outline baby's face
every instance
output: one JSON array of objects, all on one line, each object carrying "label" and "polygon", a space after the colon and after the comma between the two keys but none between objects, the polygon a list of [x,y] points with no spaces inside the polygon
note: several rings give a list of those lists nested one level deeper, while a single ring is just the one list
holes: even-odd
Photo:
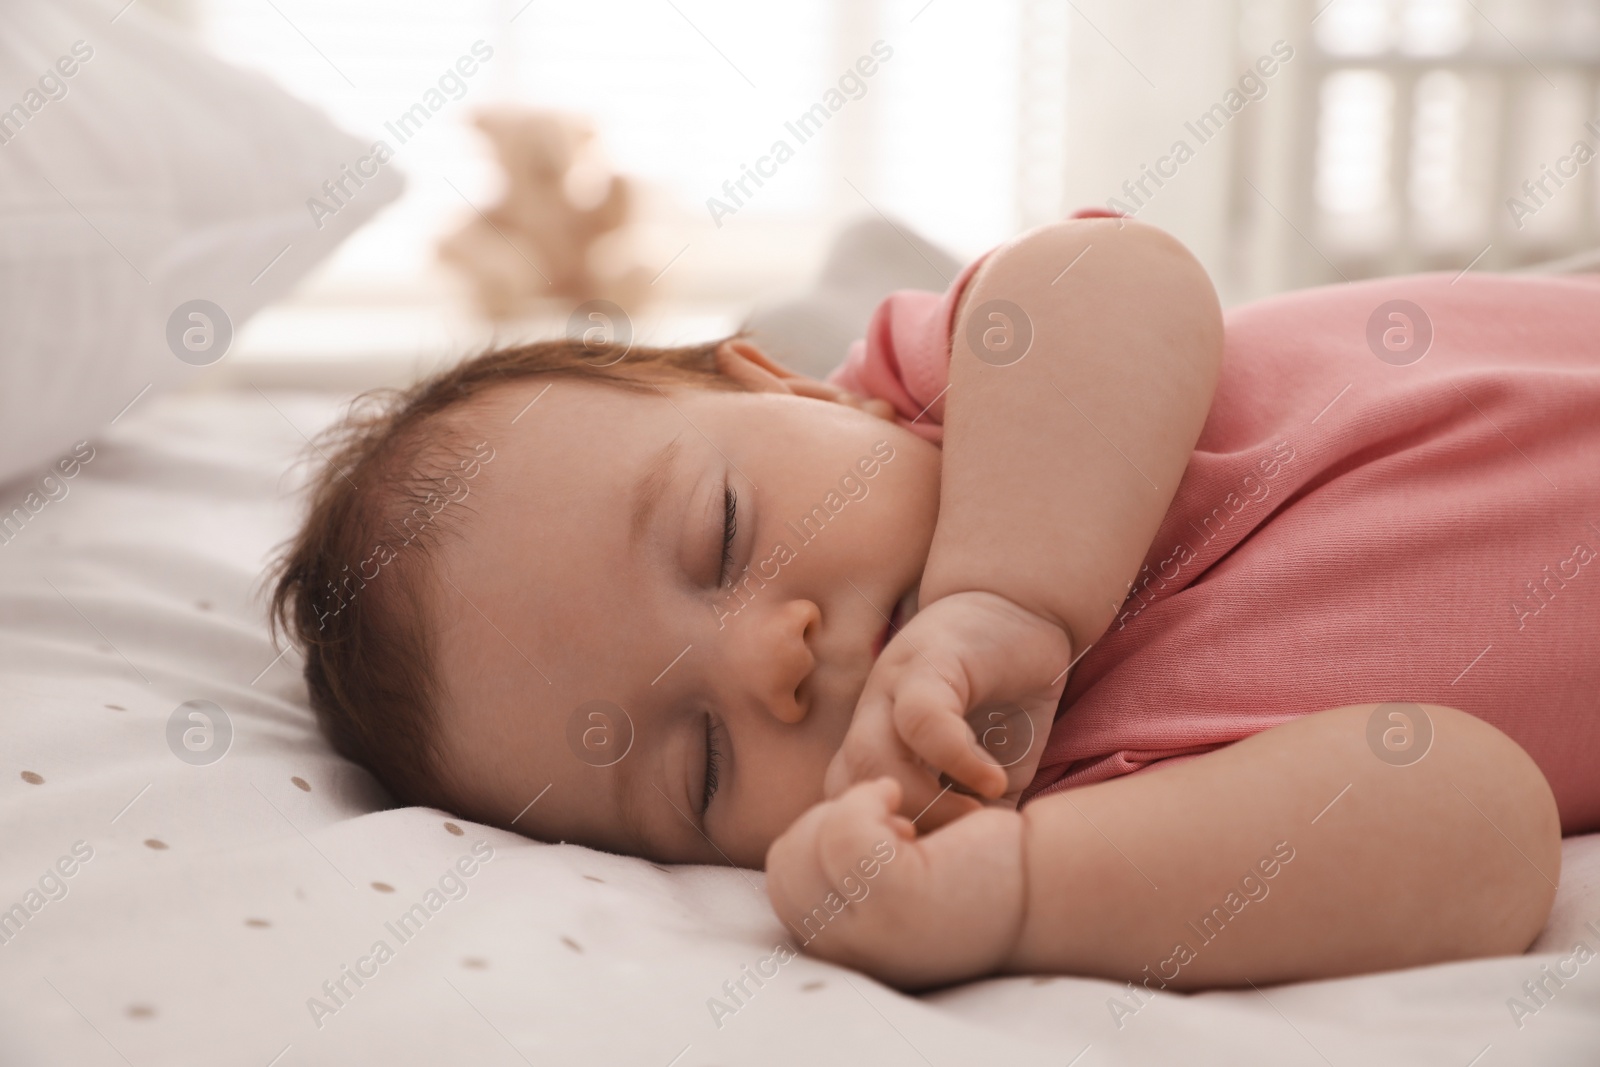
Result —
[{"label": "baby's face", "polygon": [[[462,534],[440,546],[431,613],[439,628],[436,663],[445,769],[465,812],[533,834],[666,861],[763,865],[766,846],[821,794],[824,770],[841,743],[894,608],[920,581],[937,516],[940,453],[924,439],[852,406],[786,393],[673,389],[641,396],[599,384],[558,378],[505,385],[471,429],[496,447],[471,487]],[[725,519],[730,495],[735,498],[735,531],[724,568]]]}]

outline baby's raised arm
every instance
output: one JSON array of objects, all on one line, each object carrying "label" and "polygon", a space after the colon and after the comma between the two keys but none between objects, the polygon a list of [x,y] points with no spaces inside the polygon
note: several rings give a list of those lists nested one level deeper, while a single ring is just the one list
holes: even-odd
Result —
[{"label": "baby's raised arm", "polygon": [[1029,232],[992,253],[966,290],[956,319],[945,409],[940,511],[920,591],[922,604],[970,589],[995,593],[1059,625],[1070,636],[1075,655],[1098,639],[1116,615],[1169,506],[1208,414],[1221,363],[1223,328],[1217,297],[1203,268],[1179,241],[1159,229],[1126,219],[1085,219],[1058,223]]},{"label": "baby's raised arm", "polygon": [[[933,803],[922,828],[934,827],[976,806],[971,798],[941,795],[931,767],[983,796],[1015,798],[1036,767],[1071,662],[1105,631],[1123,600],[1172,500],[1207,414],[1222,360],[1222,325],[1217,299],[1204,270],[1178,241],[1153,227],[1119,218],[1060,222],[1030,232],[992,252],[967,288],[956,317],[944,413],[945,437],[939,514],[919,594],[921,611],[885,650],[868,681],[847,738],[829,769],[825,790],[834,796],[853,782],[889,773],[900,781],[908,814]],[[975,749],[968,719],[993,707],[1021,708],[1026,724],[994,710],[995,727],[979,722],[980,736],[1010,739],[1016,759],[987,759]]]}]

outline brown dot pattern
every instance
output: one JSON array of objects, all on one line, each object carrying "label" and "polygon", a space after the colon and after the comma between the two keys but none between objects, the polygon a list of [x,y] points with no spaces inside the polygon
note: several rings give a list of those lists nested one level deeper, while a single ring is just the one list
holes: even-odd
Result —
[{"label": "brown dot pattern", "polygon": [[107,704],[103,706],[109,710],[120,711],[124,711],[128,710],[124,706],[113,704]]},{"label": "brown dot pattern", "polygon": [[464,836],[465,831],[458,825],[453,822],[447,821],[443,823],[444,828],[451,834],[455,836]]},{"label": "brown dot pattern", "polygon": [[469,969],[482,970],[487,969],[488,963],[481,958],[473,957],[469,957],[462,960],[462,966]]},{"label": "brown dot pattern", "polygon": [[311,785],[304,779],[295,775],[290,780],[300,790],[306,792],[311,792]]},{"label": "brown dot pattern", "polygon": [[825,987],[825,982],[821,981],[811,981],[805,983],[800,987],[802,991],[814,991],[819,990]]},{"label": "brown dot pattern", "polygon": [[196,607],[202,611],[208,611],[212,610],[212,604],[208,601],[204,600],[196,601]]},{"label": "brown dot pattern", "polygon": [[598,883],[605,884],[603,879],[589,874],[584,874],[583,877],[590,881]]},{"label": "brown dot pattern", "polygon": [[563,935],[560,940],[572,950],[581,954],[584,951],[580,944],[569,937]]},{"label": "brown dot pattern", "polygon": [[43,784],[44,778],[35,772],[31,771],[22,771],[21,776],[22,780],[30,784]]},{"label": "brown dot pattern", "polygon": [[158,839],[151,838],[144,841],[145,846],[153,850],[159,851],[168,849],[169,847],[166,843]]},{"label": "brown dot pattern", "polygon": [[128,1005],[126,1012],[129,1017],[137,1019],[145,1019],[154,1017],[156,1013],[156,1009],[150,1005],[139,1003]]},{"label": "brown dot pattern", "polygon": [[384,893],[392,893],[396,890],[390,885],[380,881],[373,881],[370,886],[375,890]]},{"label": "brown dot pattern", "polygon": [[245,925],[252,928],[267,928],[271,926],[270,920],[258,918],[246,918]]}]

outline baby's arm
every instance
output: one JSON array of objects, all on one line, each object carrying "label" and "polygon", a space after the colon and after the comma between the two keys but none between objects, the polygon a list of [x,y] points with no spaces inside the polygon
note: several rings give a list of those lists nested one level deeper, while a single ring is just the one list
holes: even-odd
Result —
[{"label": "baby's arm", "polygon": [[778,914],[810,953],[857,967],[903,989],[923,988],[998,972],[1070,973],[1138,982],[1152,988],[1190,989],[1328,977],[1524,950],[1545,923],[1559,877],[1560,835],[1556,806],[1544,777],[1524,751],[1496,728],[1454,708],[1424,706],[1434,735],[1424,758],[1401,767],[1379,758],[1367,744],[1372,703],[1306,715],[1172,768],[1122,777],[1039,799],[1021,812],[986,808],[917,838],[894,811],[899,789],[891,780],[868,781],[812,809],[775,843],[768,859],[768,887]]},{"label": "baby's arm", "polygon": [[[832,797],[853,782],[888,773],[901,782],[906,813],[927,810],[922,828],[935,827],[976,806],[971,798],[940,793],[937,771],[986,797],[1014,799],[1034,774],[1069,665],[1110,624],[1170,504],[1209,409],[1221,361],[1222,327],[1216,296],[1204,271],[1179,242],[1154,227],[1123,220],[1079,220],[1041,227],[992,252],[966,289],[953,332],[939,515],[919,592],[922,613],[893,641],[873,669],[847,736],[826,775],[825,792]],[[962,718],[976,718],[982,738],[1016,739],[1006,747],[1022,756],[984,761],[971,753],[973,733]],[[960,612],[986,621],[988,646],[962,636]]]},{"label": "baby's arm", "polygon": [[[1223,331],[1217,298],[1205,271],[1181,243],[1159,229],[1129,220],[1096,219],[1062,222],[1037,229],[992,252],[965,292],[956,319],[945,408],[940,510],[918,599],[924,604],[958,591],[993,592],[1062,627],[1077,654],[1098,639],[1113,620],[1173,498],[1208,413],[1220,367]],[[1025,330],[1032,341],[1023,359],[997,366],[1013,356]]]}]

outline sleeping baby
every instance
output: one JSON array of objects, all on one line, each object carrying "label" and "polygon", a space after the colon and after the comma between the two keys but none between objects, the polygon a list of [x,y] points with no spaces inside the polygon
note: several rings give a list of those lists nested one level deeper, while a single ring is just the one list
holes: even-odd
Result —
[{"label": "sleeping baby", "polygon": [[792,373],[745,336],[663,350],[561,339],[488,352],[399,394],[371,396],[324,440],[306,522],[277,562],[273,619],[304,651],[311,700],[329,740],[407,803],[431,805],[526,834],[664,861],[764,867],[773,908],[804,949],[912,990],[998,973],[1066,973],[1186,990],[1323,977],[1525,950],[1544,925],[1559,877],[1560,835],[1599,830],[1600,577],[1589,573],[1600,531],[1600,285],[1587,280],[1421,275],[1290,293],[1223,314],[1204,270],[1169,234],[1126,218],[1079,217],[1023,233],[967,266],[943,294],[903,291],[886,298],[841,367],[823,382]]}]

